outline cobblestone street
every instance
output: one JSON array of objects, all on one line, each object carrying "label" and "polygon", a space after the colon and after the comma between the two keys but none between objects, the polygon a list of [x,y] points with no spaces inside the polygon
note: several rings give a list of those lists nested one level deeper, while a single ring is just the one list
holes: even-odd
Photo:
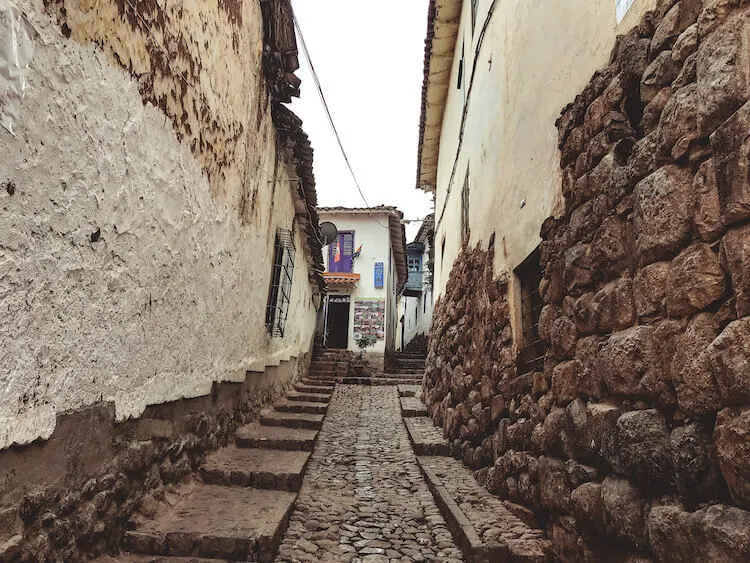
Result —
[{"label": "cobblestone street", "polygon": [[334,394],[305,478],[288,530],[279,550],[278,561],[359,561],[366,563],[397,561],[461,561],[462,557],[420,473],[402,421],[397,387],[374,387],[339,385]]}]

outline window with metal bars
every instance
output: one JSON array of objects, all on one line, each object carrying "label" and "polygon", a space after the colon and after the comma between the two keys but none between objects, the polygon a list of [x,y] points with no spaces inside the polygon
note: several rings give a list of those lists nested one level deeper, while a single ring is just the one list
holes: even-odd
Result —
[{"label": "window with metal bars", "polygon": [[273,258],[273,268],[266,313],[266,327],[273,337],[283,337],[285,329],[290,301],[294,267],[295,247],[291,230],[278,228],[276,234]]},{"label": "window with metal bars", "polygon": [[540,263],[540,254],[538,248],[516,269],[516,275],[520,283],[521,293],[521,313],[522,347],[518,360],[518,374],[524,374],[537,371],[544,371],[544,357],[547,347],[545,343],[539,336],[539,319],[543,303],[539,291],[539,285],[542,281],[543,273]]}]

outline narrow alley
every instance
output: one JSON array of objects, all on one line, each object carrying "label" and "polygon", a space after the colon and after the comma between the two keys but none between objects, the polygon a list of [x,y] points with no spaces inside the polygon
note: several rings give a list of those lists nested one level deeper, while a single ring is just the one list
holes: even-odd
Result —
[{"label": "narrow alley", "polygon": [[750,563],[750,0],[0,0],[0,563],[457,563]]}]

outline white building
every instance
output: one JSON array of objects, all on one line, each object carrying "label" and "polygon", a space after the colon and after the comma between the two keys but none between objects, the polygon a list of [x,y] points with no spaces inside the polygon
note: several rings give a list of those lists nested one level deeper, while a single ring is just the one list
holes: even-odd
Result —
[{"label": "white building", "polygon": [[376,344],[370,350],[380,355],[395,350],[398,313],[398,297],[407,280],[406,254],[404,228],[401,222],[403,214],[394,207],[381,206],[373,208],[320,208],[319,213],[321,222],[329,221],[336,225],[339,234],[337,240],[324,249],[324,258],[326,269],[324,276],[329,289],[322,313],[323,344],[329,348],[357,350],[356,340],[362,335],[370,334],[376,337]]},{"label": "white building", "polygon": [[399,302],[399,324],[397,338],[397,348],[402,351],[417,335],[427,335],[431,327],[433,307],[432,274],[432,236],[435,216],[431,215],[425,219],[414,240],[407,245],[408,280]]}]

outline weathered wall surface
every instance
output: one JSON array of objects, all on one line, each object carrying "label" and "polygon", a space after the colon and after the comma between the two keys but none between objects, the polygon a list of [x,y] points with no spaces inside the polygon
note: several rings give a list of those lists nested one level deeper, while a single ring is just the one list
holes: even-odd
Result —
[{"label": "weathered wall surface", "polygon": [[549,345],[543,373],[517,374],[508,317],[513,300],[502,293],[507,281],[494,282],[492,251],[462,249],[435,313],[425,385],[430,411],[460,454],[491,491],[533,510],[546,521],[559,560],[623,560],[630,556],[648,556],[660,561],[736,561],[750,559],[750,415],[748,269],[750,265],[750,179],[747,166],[750,123],[750,9],[733,0],[666,0],[616,43],[609,65],[597,74],[558,120],[565,211],[542,225],[542,261],[547,270],[540,288],[545,303],[538,332]]},{"label": "weathered wall surface", "polygon": [[[0,133],[3,155],[0,170],[2,189],[0,303],[5,316],[0,331],[3,384],[0,388],[0,447],[51,435],[57,413],[102,401],[114,401],[118,420],[139,415],[147,405],[209,393],[213,381],[244,379],[247,368],[274,358],[296,356],[309,349],[315,313],[300,233],[296,232],[298,255],[289,330],[285,339],[270,340],[263,324],[276,227],[292,228],[295,211],[291,187],[283,179],[294,175],[276,153],[274,132],[261,74],[262,24],[257,3],[242,3],[241,18],[219,7],[164,10],[157,5],[140,6],[135,16],[129,3],[87,2],[49,3],[29,0],[20,4],[38,36],[17,136]],[[142,20],[154,23],[157,31],[147,37],[139,27]],[[157,52],[174,47],[177,51],[156,65]],[[63,9],[62,27],[50,10]],[[179,46],[189,36],[190,46]]]},{"label": "weathered wall surface", "polygon": [[[656,0],[636,0],[623,21],[617,25],[614,0],[567,0],[563,2],[521,2],[478,0],[475,26],[472,31],[471,2],[464,2],[440,139],[436,194],[435,276],[436,297],[443,291],[453,262],[461,249],[461,188],[469,171],[471,244],[486,244],[493,232],[498,236],[494,267],[497,272],[515,269],[539,244],[539,225],[561,202],[561,181],[554,123],[560,111],[586,84],[593,72],[604,65],[618,33],[625,33],[636,24],[644,13],[654,7]],[[460,127],[465,107],[467,114],[461,150],[457,153]],[[458,70],[462,52],[465,56],[462,88],[458,88]],[[488,24],[480,47],[480,34],[487,19]],[[444,239],[445,255],[440,250]]]},{"label": "weathered wall surface", "polygon": [[[227,442],[237,425],[253,419],[260,405],[281,393],[307,364],[315,323],[316,272],[306,225],[314,202],[314,184],[309,173],[311,150],[293,115],[272,104],[270,73],[295,63],[274,64],[272,48],[263,56],[271,25],[261,14],[261,2],[176,3],[118,0],[24,0],[17,2],[35,44],[15,136],[0,129],[0,307],[0,559],[38,561],[50,554],[68,562],[115,545],[130,516],[163,496],[166,487],[196,466],[205,452]],[[293,230],[297,252],[289,314],[284,338],[271,338],[264,325],[275,233],[279,227]],[[263,7],[283,12],[289,5],[281,0]]]}]

